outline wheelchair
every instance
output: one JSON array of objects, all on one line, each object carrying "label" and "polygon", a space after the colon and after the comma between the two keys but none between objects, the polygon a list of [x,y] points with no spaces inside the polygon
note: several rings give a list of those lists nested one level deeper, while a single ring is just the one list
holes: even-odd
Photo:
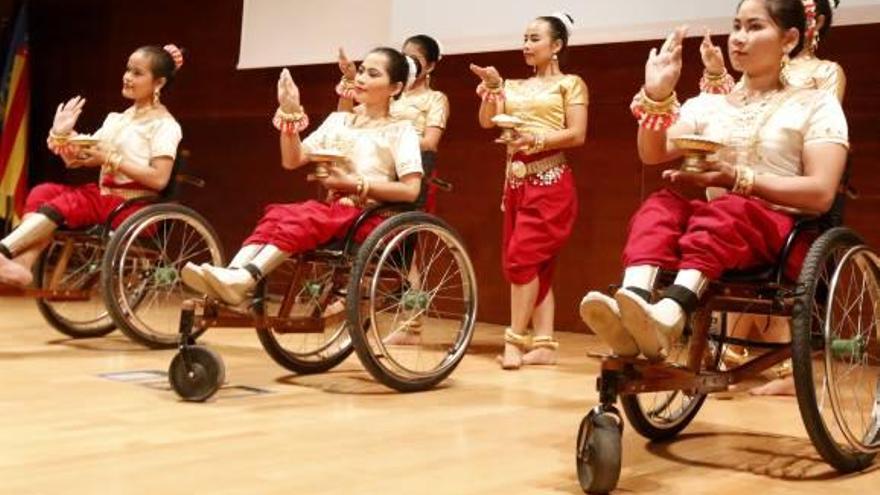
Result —
[{"label": "wheelchair", "polygon": [[[681,336],[668,350],[667,361],[658,363],[639,358],[603,357],[597,385],[601,401],[581,421],[577,436],[576,463],[579,482],[585,493],[608,493],[616,487],[621,469],[621,439],[624,422],[616,405],[618,397],[628,422],[639,434],[653,441],[669,440],[683,430],[696,415],[709,393],[727,391],[729,387],[791,358],[798,406],[808,437],[823,459],[842,474],[866,469],[880,450],[880,264],[880,258],[854,230],[841,226],[844,194],[839,192],[834,208],[820,218],[798,220],[774,266],[759,270],[724,274],[721,280],[711,283]],[[773,344],[728,336],[727,312],[790,317],[791,342]],[[814,237],[796,282],[785,279],[785,267],[796,241],[807,234]],[[736,366],[722,362],[723,350],[730,345],[752,348],[754,357]],[[661,274],[660,285],[672,283],[672,273]]]},{"label": "wheelchair", "polygon": [[[354,352],[374,379],[397,391],[412,392],[430,389],[450,375],[463,358],[473,336],[477,307],[477,285],[473,267],[459,234],[439,217],[421,211],[429,179],[425,178],[419,199],[414,203],[377,205],[364,210],[343,239],[291,258],[259,283],[246,307],[232,308],[205,297],[185,301],[180,318],[179,351],[170,363],[168,375],[172,388],[183,400],[201,402],[213,396],[225,381],[225,366],[219,354],[196,342],[196,336],[211,327],[254,327],[262,347],[277,364],[297,374],[312,374],[331,370]],[[376,215],[387,217],[358,245],[354,236],[364,222]],[[397,332],[406,332],[417,327],[417,342],[407,345],[388,343]],[[344,300],[344,314],[328,314],[328,309]],[[447,182],[436,181],[440,188],[449,190]]]},{"label": "wheelchair", "polygon": [[[187,183],[202,187],[202,180],[181,173],[186,153],[181,152],[174,164],[169,185],[157,195],[145,196],[127,200],[114,209],[104,223],[84,229],[58,229],[34,266],[34,287],[22,288],[0,287],[0,295],[34,297],[39,310],[49,324],[57,330],[74,339],[101,337],[117,328],[133,341],[151,348],[171,348],[177,345],[177,315],[180,303],[185,297],[184,288],[178,276],[180,268],[188,261],[222,263],[224,259],[219,238],[208,222],[197,212],[174,201],[178,183]],[[142,206],[114,229],[112,225],[122,212],[133,206]]]}]

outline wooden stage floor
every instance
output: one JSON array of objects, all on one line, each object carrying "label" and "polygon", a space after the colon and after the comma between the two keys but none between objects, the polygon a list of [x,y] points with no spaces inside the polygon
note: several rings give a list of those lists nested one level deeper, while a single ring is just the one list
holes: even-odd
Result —
[{"label": "wooden stage floor", "polygon": [[[203,340],[224,356],[228,383],[216,400],[203,404],[180,403],[163,377],[174,351],[146,351],[117,334],[101,339],[70,341],[48,327],[30,300],[0,298],[0,494],[320,494],[327,493],[396,494],[580,494],[574,466],[575,437],[580,418],[596,403],[595,378],[598,363],[586,357],[586,349],[600,349],[594,337],[563,332],[559,366],[502,372],[494,361],[501,337],[501,327],[480,324],[471,353],[447,382],[431,392],[403,395],[375,383],[353,356],[334,372],[309,376],[292,376],[265,356],[253,332],[246,329],[210,331]],[[839,476],[823,464],[807,439],[792,398],[755,398],[739,395],[730,400],[709,399],[694,422],[675,442],[652,445],[626,427],[624,439],[624,465],[618,494],[745,494],[752,490],[764,494],[877,494],[880,478],[877,467],[856,475]]]}]

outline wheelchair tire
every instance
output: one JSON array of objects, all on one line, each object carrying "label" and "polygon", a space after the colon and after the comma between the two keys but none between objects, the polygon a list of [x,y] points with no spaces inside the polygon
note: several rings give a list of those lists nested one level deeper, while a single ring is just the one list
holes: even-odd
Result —
[{"label": "wheelchair tire", "polygon": [[[686,428],[699,411],[707,396],[706,394],[688,394],[681,390],[674,391],[637,394],[633,395],[620,395],[620,401],[625,415],[631,426],[642,436],[652,441],[663,441],[673,438]],[[707,346],[708,355],[704,359],[702,372],[708,370],[712,371],[716,370],[720,361],[720,353],[711,341]],[[675,360],[678,355],[686,360],[688,353],[689,332],[686,331],[680,339],[680,344],[677,348],[679,353],[670,352],[669,359]],[[664,412],[678,402],[682,405],[673,412],[664,416]],[[648,397],[654,398],[649,405]]]},{"label": "wheelchair tire", "polygon": [[[286,348],[279,339],[279,335],[271,329],[257,329],[258,338],[265,351],[275,362],[286,369],[301,375],[321,373],[328,371],[339,365],[354,351],[350,340],[342,345],[336,352],[324,356],[319,360],[311,360],[301,353],[294,352]],[[343,327],[339,339],[349,339],[347,328]],[[331,341],[328,345],[334,345]]]},{"label": "wheelchair tire", "polygon": [[[194,345],[178,352],[171,361],[168,374],[170,384],[175,393],[184,400],[194,402],[204,402],[214,395],[221,387],[225,380],[225,366],[221,357],[214,351],[204,346]],[[188,354],[189,366],[184,358],[183,352]]]},{"label": "wheelchair tire", "polygon": [[[876,454],[861,452],[848,445],[830,407],[829,392],[825,389],[828,379],[823,365],[814,366],[814,358],[825,353],[826,346],[824,330],[826,322],[827,299],[832,276],[838,267],[840,260],[851,248],[864,244],[860,236],[849,228],[838,227],[826,231],[812,245],[805,260],[798,281],[798,294],[794,303],[792,322],[792,364],[798,405],[805,428],[813,444],[823,459],[840,472],[847,473],[863,470],[870,465]],[[839,433],[835,439],[835,432]]]},{"label": "wheelchair tire", "polygon": [[172,348],[177,345],[179,330],[179,306],[186,298],[199,296],[183,285],[178,273],[187,261],[198,264],[205,262],[222,267],[224,261],[223,250],[218,236],[211,225],[198,212],[179,204],[165,203],[148,206],[138,211],[122,222],[111,237],[102,261],[101,282],[106,306],[117,327],[131,340],[154,349]]},{"label": "wheelchair tire", "polygon": [[622,463],[622,434],[619,419],[610,414],[604,413],[597,414],[591,411],[581,422],[578,433],[576,449],[576,465],[579,483],[584,492],[590,494],[607,494],[614,490],[618,484]]},{"label": "wheelchair tire", "polygon": [[[387,386],[401,392],[423,391],[432,388],[451,374],[463,358],[473,336],[477,307],[477,287],[473,268],[462,241],[456,232],[438,217],[422,212],[415,211],[395,215],[380,224],[367,238],[357,252],[348,289],[346,306],[353,344],[362,363],[375,379]],[[402,317],[408,322],[416,318],[420,319],[419,343],[412,345],[385,344],[389,335],[401,328]],[[435,250],[430,253],[426,250],[431,246]],[[421,365],[428,369],[415,369]]]},{"label": "wheelchair tire", "polygon": [[[105,307],[100,293],[99,270],[104,249],[99,245],[100,240],[96,237],[94,241],[73,244],[64,273],[60,277],[57,288],[71,290],[90,290],[92,295],[88,301],[64,301],[47,298],[37,298],[36,303],[40,312],[49,324],[58,331],[74,339],[100,337],[111,333],[116,327]],[[64,240],[56,238],[41,254],[35,266],[34,286],[47,289],[53,277],[54,265],[64,248]]]}]

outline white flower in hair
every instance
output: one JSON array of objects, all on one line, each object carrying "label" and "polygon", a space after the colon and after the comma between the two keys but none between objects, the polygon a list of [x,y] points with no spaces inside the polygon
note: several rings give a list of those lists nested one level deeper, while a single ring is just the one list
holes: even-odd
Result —
[{"label": "white flower in hair", "polygon": [[562,22],[569,34],[573,31],[574,27],[574,21],[572,17],[568,14],[564,12],[559,11],[552,14],[551,13],[551,17],[554,17],[558,19]]},{"label": "white flower in hair", "polygon": [[442,44],[439,39],[434,38],[435,43],[436,42],[438,49],[438,56],[437,60],[439,61],[442,60],[445,50]]},{"label": "white flower in hair", "polygon": [[417,67],[415,59],[407,55],[404,55],[407,62],[408,68],[408,74],[407,81],[405,86],[405,90],[409,90],[414,84],[417,76]]}]

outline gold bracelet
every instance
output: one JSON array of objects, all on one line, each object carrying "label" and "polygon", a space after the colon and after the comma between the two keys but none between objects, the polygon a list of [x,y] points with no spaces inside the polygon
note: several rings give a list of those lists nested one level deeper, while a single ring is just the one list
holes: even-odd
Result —
[{"label": "gold bracelet", "polygon": [[739,165],[735,167],[735,174],[734,185],[732,189],[732,193],[744,196],[750,196],[754,187],[756,178],[756,174],[754,170],[747,166]]},{"label": "gold bracelet", "polygon": [[116,174],[122,162],[123,158],[121,154],[116,152],[109,152],[106,156],[101,168],[104,168],[112,174]]},{"label": "gold bracelet", "polygon": [[678,105],[677,93],[674,91],[667,97],[661,101],[653,100],[642,87],[638,97],[642,106],[647,113],[661,114],[665,113],[669,113],[672,109]]},{"label": "gold bracelet", "polygon": [[358,175],[356,181],[356,187],[355,194],[359,197],[362,195],[364,187],[364,178],[362,175]]},{"label": "gold bracelet", "polygon": [[486,89],[492,92],[496,92],[500,90],[503,86],[503,79],[499,79],[496,83],[492,84],[489,83],[484,81],[484,85]]},{"label": "gold bracelet", "polygon": [[297,122],[302,120],[305,115],[304,109],[301,105],[298,110],[289,113],[284,111],[280,106],[276,111],[276,115],[275,116],[283,122]]},{"label": "gold bracelet", "polygon": [[540,152],[544,150],[546,143],[546,134],[542,133],[534,133],[535,140],[529,150],[530,154],[535,154]]},{"label": "gold bracelet", "polygon": [[363,186],[362,191],[358,194],[359,198],[363,201],[366,201],[367,199],[370,188],[370,183],[365,177],[361,176],[363,184]]},{"label": "gold bracelet", "polygon": [[725,79],[728,73],[727,74],[726,68],[722,68],[721,72],[716,74],[711,72],[707,69],[704,69],[703,76],[707,81],[715,82],[720,81]]}]

